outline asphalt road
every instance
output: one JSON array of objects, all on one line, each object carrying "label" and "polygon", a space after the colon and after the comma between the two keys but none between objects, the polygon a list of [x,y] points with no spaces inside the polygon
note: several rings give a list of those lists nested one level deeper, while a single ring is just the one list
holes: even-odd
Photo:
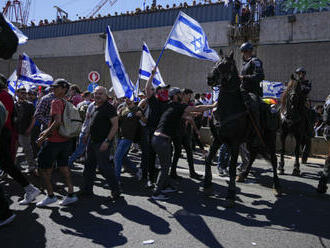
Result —
[{"label": "asphalt road", "polygon": [[[104,180],[99,174],[95,186],[94,191],[96,195],[90,199],[81,199],[72,206],[62,207],[56,203],[46,208],[40,209],[35,207],[35,202],[29,206],[20,206],[16,203],[23,197],[23,191],[11,178],[0,182],[10,199],[11,205],[17,216],[14,223],[0,229],[1,248],[24,247],[57,247],[61,248],[74,247],[168,247],[172,248],[181,247],[282,247],[298,248],[309,247],[330,247],[330,194],[320,195],[314,190],[317,183],[317,174],[325,160],[319,159],[312,159],[310,164],[301,166],[302,177],[294,177],[290,175],[286,175],[279,177],[284,195],[280,198],[274,198],[271,188],[272,179],[271,166],[262,160],[256,160],[253,170],[246,183],[237,183],[237,203],[235,208],[231,209],[223,208],[227,185],[226,178],[220,178],[213,166],[215,195],[210,197],[206,196],[199,190],[200,182],[189,178],[186,160],[180,158],[178,172],[184,178],[178,182],[179,192],[171,194],[171,199],[166,202],[156,202],[150,199],[151,192],[144,189],[135,178],[127,173],[123,174],[123,180],[124,199],[115,203],[108,200],[109,191],[104,185]],[[74,183],[77,187],[81,182],[82,167],[78,166],[73,172]],[[63,182],[59,174],[55,173],[55,181],[57,181],[57,196],[63,195]],[[292,173],[293,160],[287,156],[286,173]],[[196,170],[203,173],[203,161],[196,156]],[[41,186],[41,181],[36,177],[28,176],[34,183]],[[145,245],[142,242],[150,240],[154,243]],[[36,200],[43,199],[41,194]]]}]

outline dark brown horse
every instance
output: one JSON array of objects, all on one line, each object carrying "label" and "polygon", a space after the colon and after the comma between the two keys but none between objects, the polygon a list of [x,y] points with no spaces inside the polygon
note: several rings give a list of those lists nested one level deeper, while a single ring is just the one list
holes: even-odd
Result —
[{"label": "dark brown horse", "polygon": [[236,65],[232,53],[228,56],[223,56],[216,64],[213,70],[208,77],[208,86],[214,86],[219,85],[220,91],[218,99],[217,110],[215,113],[216,122],[214,128],[215,138],[206,160],[204,186],[204,191],[210,192],[212,188],[212,178],[211,167],[212,161],[219,148],[222,143],[225,143],[229,146],[231,155],[229,173],[230,179],[226,198],[227,200],[227,207],[233,207],[236,196],[236,181],[235,183],[237,161],[240,144],[247,142],[250,155],[250,165],[254,161],[258,152],[262,151],[261,154],[271,162],[273,169],[273,188],[276,196],[280,196],[280,186],[277,174],[277,161],[275,153],[275,144],[266,142],[274,139],[267,137],[263,137],[267,147],[263,149],[253,149],[251,134],[254,133],[249,114],[243,103],[240,91],[240,81]]},{"label": "dark brown horse", "polygon": [[281,143],[281,148],[280,152],[281,156],[278,169],[278,174],[284,174],[284,161],[285,147],[286,137],[291,133],[294,137],[296,142],[295,149],[295,161],[293,170],[292,175],[299,176],[300,174],[300,165],[299,161],[300,149],[300,145],[305,134],[306,129],[305,108],[305,99],[302,93],[300,83],[291,74],[291,79],[288,84],[287,88],[282,95],[281,100],[281,127],[280,131]]}]

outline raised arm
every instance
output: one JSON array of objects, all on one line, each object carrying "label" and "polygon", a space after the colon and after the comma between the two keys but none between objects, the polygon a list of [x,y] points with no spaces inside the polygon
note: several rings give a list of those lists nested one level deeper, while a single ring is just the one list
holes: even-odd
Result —
[{"label": "raised arm", "polygon": [[145,87],[145,91],[147,98],[150,98],[154,93],[152,84],[154,76],[156,72],[156,66],[152,71],[151,75],[148,80]]}]

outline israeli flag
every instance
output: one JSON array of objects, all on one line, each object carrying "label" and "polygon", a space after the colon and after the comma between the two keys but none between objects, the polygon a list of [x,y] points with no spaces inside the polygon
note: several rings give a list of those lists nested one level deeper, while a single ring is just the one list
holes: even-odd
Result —
[{"label": "israeli flag", "polygon": [[280,98],[285,89],[284,83],[278,82],[262,81],[263,93],[263,97]]},{"label": "israeli flag", "polygon": [[138,79],[135,85],[134,89],[134,93],[135,97],[139,97],[138,96],[140,92],[140,88],[139,90],[140,84],[140,80]]},{"label": "israeli flag", "polygon": [[220,88],[218,87],[213,87],[212,98],[213,102],[217,102],[218,100],[219,95],[220,91]]},{"label": "israeli flag", "polygon": [[[151,75],[151,73],[156,64],[154,60],[146,43],[144,42],[142,49],[142,54],[140,62],[139,74],[139,78],[141,79],[148,80]],[[153,87],[155,88],[158,86],[165,86],[165,84],[162,78],[158,66],[156,69],[156,73],[153,79]]]},{"label": "israeli flag", "polygon": [[130,99],[134,98],[134,87],[125,69],[120,57],[119,53],[109,26],[107,28],[107,35],[105,53],[105,60],[110,70],[110,75],[112,80],[113,88],[117,97],[119,98],[124,97],[130,98]]},{"label": "israeli flag", "polygon": [[165,49],[170,49],[176,52],[192,57],[199,59],[212,61],[215,62],[219,60],[219,57],[216,51],[210,48],[209,47],[206,35],[201,26],[198,22],[186,14],[180,11],[175,23],[165,45]]},{"label": "israeli flag", "polygon": [[19,77],[17,77],[17,74],[16,69],[13,73],[8,79],[8,83],[9,93],[13,95],[15,94],[15,90],[23,87],[27,89],[28,90],[34,87],[41,86],[46,86],[44,87],[50,86],[53,82],[53,77],[41,71],[27,54],[23,53],[22,57],[22,61],[21,70]]},{"label": "israeli flag", "polygon": [[18,39],[18,44],[21,45],[26,43],[28,39],[28,37],[24,35],[22,31],[20,30],[14,25],[4,16],[3,16],[6,21],[12,30],[16,35]]}]

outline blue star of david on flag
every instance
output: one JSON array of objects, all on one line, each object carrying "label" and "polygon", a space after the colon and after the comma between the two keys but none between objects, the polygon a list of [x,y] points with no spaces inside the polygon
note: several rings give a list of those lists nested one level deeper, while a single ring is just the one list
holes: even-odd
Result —
[{"label": "blue star of david on flag", "polygon": [[202,37],[199,37],[198,40],[195,36],[194,39],[191,43],[193,46],[194,44],[195,52],[202,51],[202,47],[203,45],[202,41]]},{"label": "blue star of david on flag", "polygon": [[219,59],[217,52],[209,47],[206,35],[203,29],[199,23],[195,20],[183,12],[180,12],[164,47],[166,49],[170,49],[176,52],[192,57],[199,59],[207,60],[217,62]]}]

